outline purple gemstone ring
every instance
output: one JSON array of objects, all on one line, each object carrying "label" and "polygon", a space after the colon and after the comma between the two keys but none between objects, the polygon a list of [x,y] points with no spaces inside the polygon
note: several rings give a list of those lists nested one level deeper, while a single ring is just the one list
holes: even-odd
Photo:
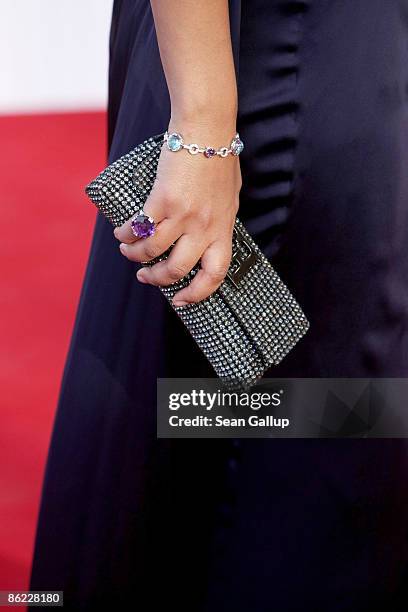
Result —
[{"label": "purple gemstone ring", "polygon": [[156,224],[153,218],[143,213],[142,211],[131,218],[131,228],[134,235],[139,238],[146,238],[151,236],[155,234],[156,228]]}]

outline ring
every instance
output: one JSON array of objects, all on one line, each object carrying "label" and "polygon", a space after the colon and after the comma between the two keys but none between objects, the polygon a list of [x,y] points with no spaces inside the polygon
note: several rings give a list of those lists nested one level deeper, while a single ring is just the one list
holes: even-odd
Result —
[{"label": "ring", "polygon": [[141,238],[146,238],[155,234],[156,228],[156,224],[153,218],[147,215],[143,211],[131,217],[131,228],[132,232],[136,237]]}]

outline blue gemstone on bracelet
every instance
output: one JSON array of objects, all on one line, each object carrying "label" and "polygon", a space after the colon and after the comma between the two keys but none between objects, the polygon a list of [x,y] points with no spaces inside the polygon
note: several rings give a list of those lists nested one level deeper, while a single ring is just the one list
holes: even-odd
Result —
[{"label": "blue gemstone on bracelet", "polygon": [[183,140],[181,135],[177,133],[173,133],[168,136],[167,141],[167,146],[169,150],[175,152],[181,149],[182,148]]},{"label": "blue gemstone on bracelet", "polygon": [[244,148],[244,145],[242,141],[239,137],[238,134],[232,141],[230,146],[232,154],[236,156],[240,155]]}]

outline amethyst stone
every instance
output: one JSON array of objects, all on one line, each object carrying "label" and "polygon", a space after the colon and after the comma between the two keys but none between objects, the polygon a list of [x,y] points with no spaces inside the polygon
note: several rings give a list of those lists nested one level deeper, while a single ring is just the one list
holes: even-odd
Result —
[{"label": "amethyst stone", "polygon": [[156,225],[153,219],[143,213],[141,213],[134,217],[131,221],[131,225],[132,231],[136,237],[145,238],[153,235],[156,229]]},{"label": "amethyst stone", "polygon": [[204,156],[208,158],[209,158],[213,157],[216,153],[215,149],[212,147],[207,147],[204,152]]}]

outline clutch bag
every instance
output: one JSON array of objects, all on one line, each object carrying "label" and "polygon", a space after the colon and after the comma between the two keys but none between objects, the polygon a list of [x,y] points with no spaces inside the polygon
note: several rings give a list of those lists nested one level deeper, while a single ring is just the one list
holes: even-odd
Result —
[{"label": "clutch bag", "polygon": [[[188,285],[199,268],[199,264],[187,275],[173,284],[160,289],[209,361],[217,375],[230,386],[246,389],[257,381],[270,366],[279,364],[309,328],[309,323],[296,300],[246,230],[242,222],[236,219],[233,234],[232,258],[227,275],[218,290],[201,302],[178,307],[172,306],[171,299],[177,291]],[[141,211],[155,181],[158,161],[164,139],[164,133],[147,139],[106,168],[85,189],[90,199],[114,226],[120,226],[136,213]],[[170,250],[144,265],[152,265],[169,256]]]}]

